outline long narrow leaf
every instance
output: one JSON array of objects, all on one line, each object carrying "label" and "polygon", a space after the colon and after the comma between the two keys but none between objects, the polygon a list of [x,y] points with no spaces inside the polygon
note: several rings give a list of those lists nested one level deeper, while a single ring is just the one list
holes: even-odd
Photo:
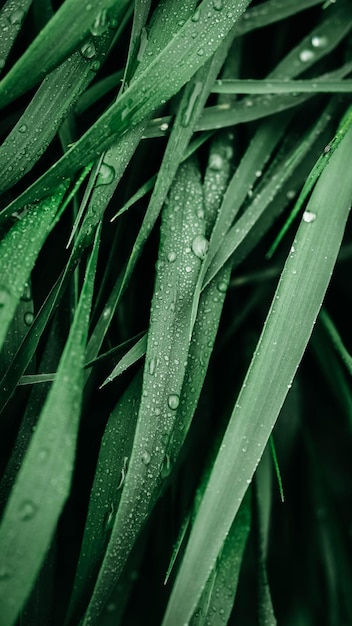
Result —
[{"label": "long narrow leaf", "polygon": [[[184,624],[188,622],[234,518],[261,456],[304,352],[326,291],[341,243],[352,197],[352,179],[348,178],[342,181],[340,176],[341,168],[347,165],[352,168],[352,129],[350,129],[335,152],[316,185],[286,263],[259,342],[232,415],[190,537],[189,543],[163,621],[163,626]],[[224,488],[229,497],[224,499],[222,495]]]}]

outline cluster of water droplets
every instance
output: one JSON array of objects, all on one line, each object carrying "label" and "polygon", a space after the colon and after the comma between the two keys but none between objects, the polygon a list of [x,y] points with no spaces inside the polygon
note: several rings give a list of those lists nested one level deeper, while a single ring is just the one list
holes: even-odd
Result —
[{"label": "cluster of water droplets", "polygon": [[303,49],[299,52],[299,60],[303,63],[308,63],[314,60],[320,50],[325,48],[328,44],[328,38],[324,35],[314,35],[311,39],[310,46]]}]

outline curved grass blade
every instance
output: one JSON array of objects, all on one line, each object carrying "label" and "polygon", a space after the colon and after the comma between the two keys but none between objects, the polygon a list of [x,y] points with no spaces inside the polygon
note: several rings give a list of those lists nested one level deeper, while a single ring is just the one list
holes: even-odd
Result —
[{"label": "curved grass blade", "polygon": [[277,622],[275,617],[270,590],[267,571],[267,557],[270,526],[270,519],[272,495],[272,480],[271,461],[268,448],[266,449],[262,457],[256,472],[255,488],[256,502],[258,566],[257,565],[258,588],[258,620],[259,626],[276,626]]},{"label": "curved grass blade", "polygon": [[[305,350],[328,285],[342,239],[352,197],[352,179],[341,179],[342,167],[352,167],[352,130],[350,130],[339,145],[319,179],[306,209],[317,217],[313,220],[302,219],[283,271],[260,339],[235,406],[196,519],[191,534],[186,551],[163,621],[163,626],[184,624],[189,620],[235,516],[261,456]],[[224,491],[231,494],[231,499],[221,497]]]},{"label": "curved grass blade", "polygon": [[97,468],[92,489],[80,556],[77,568],[71,602],[65,623],[71,623],[74,616],[83,612],[95,582],[110,536],[126,476],[129,458],[131,453],[137,420],[142,381],[142,370],[134,378],[109,417],[102,440],[97,464]]},{"label": "curved grass blade", "polygon": [[319,318],[324,328],[324,329],[333,345],[347,369],[348,373],[352,375],[352,357],[346,348],[338,331],[332,319],[324,308],[320,311],[320,316]]},{"label": "curved grass blade", "polygon": [[245,496],[223,546],[212,574],[205,587],[199,604],[189,623],[192,626],[221,626],[228,623],[234,604],[243,557],[251,525],[251,508],[250,489]]},{"label": "curved grass blade", "polygon": [[32,208],[11,227],[8,233],[0,243],[0,262],[1,276],[0,299],[0,349],[3,342],[19,301],[24,291],[37,257],[43,245],[55,222],[55,216],[68,185],[61,185],[53,195],[43,201],[38,205]]},{"label": "curved grass blade", "polygon": [[[90,202],[77,244],[77,248],[87,245],[95,226],[97,219],[101,218],[112,195],[139,142],[143,135],[145,125],[143,121],[137,128],[133,128],[105,153],[103,162],[106,172],[111,172],[109,184],[93,189]],[[169,42],[177,31],[181,20],[185,20],[192,15],[194,7],[194,0],[189,0],[182,4],[182,11],[177,0],[171,1],[160,2],[152,17],[149,36],[148,53],[141,56],[133,81],[143,71]],[[114,315],[123,287],[123,279],[119,276],[116,281],[104,310],[109,311],[109,315],[102,314],[93,331],[88,346],[87,357],[90,361],[97,355],[108,327]]]},{"label": "curved grass blade", "polygon": [[340,128],[338,132],[331,141],[325,148],[309,174],[306,180],[303,188],[296,203],[284,225],[275,239],[267,254],[268,259],[272,256],[300,210],[326,165],[331,155],[348,130],[352,123],[352,112],[346,116],[344,126]]},{"label": "curved grass blade", "polygon": [[255,197],[253,201],[247,208],[243,215],[237,220],[224,237],[221,247],[209,265],[204,280],[203,287],[217,274],[217,272],[230,257],[234,260],[234,253],[243,259],[241,249],[242,243],[246,248],[248,233],[256,228],[256,224],[259,224],[267,208],[273,200],[280,189],[291,176],[311,147],[316,139],[326,127],[330,120],[330,112],[331,108],[329,104],[327,109],[303,141],[286,156],[284,164],[282,164],[278,173],[269,180],[266,186]]},{"label": "curved grass blade", "polygon": [[108,383],[113,381],[116,377],[120,375],[145,355],[147,347],[147,334],[144,334],[132,347],[119,361],[109,376],[105,380],[101,386],[102,387]]},{"label": "curved grass blade", "polygon": [[177,409],[179,405],[189,346],[187,319],[190,314],[190,307],[194,285],[206,247],[204,217],[198,217],[203,207],[203,197],[199,170],[194,162],[186,161],[180,168],[170,193],[170,197],[163,210],[156,281],[152,302],[145,367],[143,377],[143,388],[133,448],[120,502],[110,540],[90,603],[83,621],[85,625],[94,623],[108,598],[145,520],[155,501],[156,489],[162,482],[163,472],[169,471],[169,464],[165,456],[165,448],[173,429]]},{"label": "curved grass blade", "polygon": [[4,34],[0,39],[0,73],[1,73],[6,63],[7,58],[18,35],[26,15],[32,3],[32,0],[7,0],[0,11],[0,32]]},{"label": "curved grass blade", "polygon": [[[2,217],[11,213],[17,208],[45,194],[48,187],[54,186],[64,178],[68,178],[80,168],[94,160],[126,131],[144,120],[175,94],[216,51],[249,3],[249,0],[239,0],[235,9],[232,0],[223,0],[223,10],[217,11],[212,0],[203,0],[197,9],[197,20],[188,19],[168,44],[146,69],[131,84],[121,96],[55,165],[34,183],[2,212]],[[199,35],[198,44],[194,46],[194,33]],[[169,67],[174,66],[174,71],[170,74]],[[208,14],[214,15],[214,19],[209,19]]]},{"label": "curved grass blade", "polygon": [[292,93],[352,93],[352,81],[348,80],[330,81],[317,77],[316,81],[308,80],[293,80],[289,81],[285,80],[245,80],[241,79],[237,80],[232,79],[218,80],[212,89],[212,93],[243,94],[269,94]]},{"label": "curved grass blade", "polygon": [[65,348],[61,358],[56,378],[43,407],[39,420],[6,507],[0,528],[0,551],[2,555],[2,571],[6,574],[1,577],[0,586],[0,601],[2,626],[13,626],[32,588],[54,535],[59,517],[70,490],[71,479],[74,465],[76,442],[80,413],[83,385],[83,369],[88,327],[99,241],[99,235],[97,235],[95,246],[89,261],[80,300]]},{"label": "curved grass blade", "polygon": [[102,29],[108,30],[109,26],[109,18],[106,13],[111,7],[115,7],[121,17],[128,6],[128,0],[97,0],[93,3],[87,3],[83,8],[81,2],[74,0],[65,0],[65,1],[29,46],[26,51],[15,64],[0,83],[0,107],[2,108],[35,85],[70,55],[86,38],[90,37],[90,41],[82,45],[82,53],[91,58],[95,53],[94,36],[97,32],[102,33]]},{"label": "curved grass blade", "polygon": [[0,185],[0,191],[4,191],[23,177],[34,165],[45,151],[80,95],[93,79],[105,57],[114,35],[113,30],[109,29],[100,36],[96,36],[94,40],[94,54],[84,47],[82,51],[73,53],[57,68],[46,77],[21,117],[0,147],[0,166],[2,173]]},{"label": "curved grass blade", "polygon": [[236,28],[236,36],[240,36],[257,29],[279,21],[297,13],[324,2],[324,0],[304,0],[300,1],[294,0],[267,0],[259,5],[248,9],[245,14],[240,19]]}]

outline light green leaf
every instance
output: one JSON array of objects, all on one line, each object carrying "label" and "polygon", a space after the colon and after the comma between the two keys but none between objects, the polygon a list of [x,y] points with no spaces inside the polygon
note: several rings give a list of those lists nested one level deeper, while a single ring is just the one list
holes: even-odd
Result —
[{"label": "light green leaf", "polygon": [[[193,528],[182,564],[170,598],[162,626],[177,626],[188,622],[237,512],[245,492],[251,480],[303,355],[324,297],[341,243],[352,197],[352,179],[340,176],[345,167],[352,167],[352,130],[351,128],[334,153],[316,185],[298,230],[279,282],[267,319],[228,426]],[[232,495],[223,499],[224,492]]]},{"label": "light green leaf", "polygon": [[0,528],[0,546],[2,575],[0,583],[1,626],[13,626],[20,611],[28,597],[53,538],[60,515],[69,493],[74,463],[83,387],[83,367],[99,240],[97,236],[95,246],[88,265],[80,300],[65,348],[61,358],[56,378],[44,405],[37,425],[6,507]]}]

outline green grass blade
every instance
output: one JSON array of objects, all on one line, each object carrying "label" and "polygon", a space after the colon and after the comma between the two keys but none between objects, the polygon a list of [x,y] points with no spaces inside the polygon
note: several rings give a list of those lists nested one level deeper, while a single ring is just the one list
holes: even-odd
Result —
[{"label": "green grass blade", "polygon": [[352,357],[346,348],[336,327],[332,319],[324,308],[320,313],[320,320],[333,345],[340,357],[342,361],[345,365],[350,375],[352,375]]},{"label": "green grass blade", "polygon": [[0,306],[0,349],[4,341],[7,330],[14,315],[19,301],[23,293],[40,250],[54,224],[54,218],[67,187],[62,184],[53,195],[36,206],[30,208],[11,228],[0,244],[0,267],[1,271]]},{"label": "green grass blade", "polygon": [[315,83],[310,80],[294,80],[290,81],[278,80],[236,80],[230,79],[217,81],[212,90],[213,93],[241,94],[269,94],[292,93],[352,93],[352,80],[329,81],[317,78]]},{"label": "green grass blade", "polygon": [[270,524],[270,518],[272,503],[272,480],[271,461],[269,451],[267,448],[262,457],[256,472],[255,490],[256,500],[257,551],[258,565],[257,569],[258,587],[258,618],[259,626],[276,626],[277,622],[275,616],[271,596],[267,570],[267,559]]},{"label": "green grass blade", "polygon": [[2,555],[2,576],[0,588],[0,603],[3,626],[12,626],[29,594],[54,535],[60,514],[69,493],[74,461],[83,385],[83,366],[99,241],[99,236],[89,262],[80,300],[65,348],[61,358],[56,379],[50,391],[40,416],[39,421],[7,504],[0,528],[0,551]]},{"label": "green grass blade", "polygon": [[95,37],[94,46],[95,51],[93,56],[86,56],[79,52],[75,52],[57,68],[46,77],[33,98],[3,143],[0,148],[0,166],[2,173],[0,191],[7,189],[23,177],[34,165],[45,151],[80,95],[93,79],[105,57],[113,38],[113,32],[110,28],[103,35]]},{"label": "green grass blade", "polygon": [[204,235],[205,227],[204,218],[197,216],[203,207],[203,197],[199,171],[195,162],[188,161],[181,165],[163,212],[156,282],[153,296],[146,357],[143,379],[143,388],[134,443],[127,474],[111,537],[90,603],[83,624],[92,624],[97,618],[110,594],[143,523],[154,502],[156,489],[163,482],[163,465],[168,469],[169,463],[165,456],[165,448],[173,428],[177,409],[181,401],[180,397],[187,359],[189,344],[187,321],[189,316],[193,290],[204,252],[205,239]]},{"label": "green grass blade", "polygon": [[230,530],[216,564],[213,574],[204,589],[200,603],[190,621],[190,626],[221,626],[228,623],[234,604],[243,557],[251,525],[251,500],[249,491],[245,496]]},{"label": "green grass blade", "polygon": [[1,9],[0,14],[0,32],[4,34],[0,39],[0,73],[1,73],[6,63],[7,58],[15,42],[27,13],[32,3],[32,0],[7,0]]},{"label": "green grass blade", "polygon": [[217,272],[230,257],[234,260],[234,253],[242,258],[243,252],[241,249],[242,244],[246,247],[246,242],[249,232],[255,229],[257,222],[262,228],[261,221],[267,209],[282,186],[288,181],[307,153],[330,119],[329,108],[328,106],[328,111],[325,111],[318,122],[307,135],[286,157],[277,174],[271,177],[266,186],[255,197],[253,201],[247,208],[243,215],[239,218],[229,230],[223,239],[222,246],[218,251],[209,265],[205,276],[203,285],[206,285],[217,273]]},{"label": "green grass blade", "polygon": [[147,346],[147,333],[141,337],[119,361],[111,373],[105,380],[101,386],[102,387],[106,384],[113,381],[116,377],[120,375],[125,371],[132,365],[145,355]]},{"label": "green grass blade", "polygon": [[[224,0],[221,12],[215,9],[212,0],[203,0],[197,9],[197,19],[189,19],[185,23],[161,52],[118,99],[54,166],[8,207],[7,214],[14,211],[16,204],[24,204],[45,193],[45,189],[70,176],[80,168],[94,160],[126,131],[144,120],[162,104],[173,96],[217,50],[248,4],[250,0],[239,0],[235,9],[232,0]],[[199,45],[194,45],[194,34],[200,33]],[[208,19],[208,12],[215,16],[213,20]],[[171,64],[175,68],[171,75],[169,71]]]},{"label": "green grass blade", "polygon": [[[326,291],[341,243],[352,197],[352,180],[341,178],[342,167],[352,167],[352,130],[350,130],[339,145],[319,179],[306,209],[317,218],[313,220],[307,220],[303,217],[287,260],[259,342],[232,415],[191,534],[184,558],[163,621],[163,626],[177,625],[187,623],[198,601],[201,592],[217,557],[261,456],[298,367],[309,339]],[[221,497],[224,491],[231,494],[231,499]]]},{"label": "green grass blade", "polygon": [[89,599],[107,545],[109,540],[127,471],[128,463],[132,448],[138,412],[143,372],[139,372],[128,387],[109,417],[101,444],[94,481],[91,492],[89,507],[80,556],[77,568],[70,608],[65,622],[70,624],[73,616],[83,611]]},{"label": "green grass blade", "polygon": [[240,36],[257,29],[279,21],[297,13],[324,2],[324,0],[303,0],[299,1],[295,0],[267,0],[266,2],[262,2],[257,6],[251,7],[247,10],[246,14],[242,16],[236,28],[236,35]]},{"label": "green grass blade", "polygon": [[101,18],[105,14],[105,30],[109,29],[109,19],[106,14],[107,10],[114,6],[118,10],[121,17],[128,6],[128,0],[97,0],[93,3],[88,3],[82,8],[82,3],[75,0],[66,0],[40,32],[24,53],[0,83],[0,107],[2,108],[35,85],[63,61],[86,39],[81,48],[81,54],[92,59],[95,53],[94,37],[97,33],[101,34],[102,24]]}]

